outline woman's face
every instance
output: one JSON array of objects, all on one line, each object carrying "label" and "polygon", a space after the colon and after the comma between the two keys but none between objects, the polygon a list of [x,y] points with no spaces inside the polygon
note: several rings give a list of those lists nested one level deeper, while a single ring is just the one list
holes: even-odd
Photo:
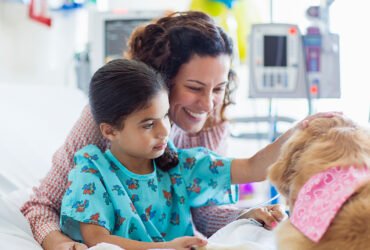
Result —
[{"label": "woman's face", "polygon": [[172,86],[170,94],[170,118],[175,124],[185,131],[191,133],[197,133],[202,129],[208,117],[216,108],[221,106],[223,102],[226,87],[228,83],[228,75],[230,68],[230,57],[227,55],[220,55],[215,57],[207,56],[202,57],[194,55],[189,62],[181,66],[177,75],[171,81]]}]

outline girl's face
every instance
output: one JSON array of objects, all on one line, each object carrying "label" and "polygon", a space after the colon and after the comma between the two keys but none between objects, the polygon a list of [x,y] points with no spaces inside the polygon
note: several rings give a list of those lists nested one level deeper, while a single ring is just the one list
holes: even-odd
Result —
[{"label": "girl's face", "polygon": [[114,130],[113,135],[110,139],[111,143],[111,152],[126,166],[135,166],[150,159],[156,158],[163,154],[166,147],[170,128],[170,124],[168,116],[169,103],[168,98],[168,93],[164,90],[152,98],[147,108],[134,112],[127,117],[123,122],[124,127],[120,130]]},{"label": "girl's face", "polygon": [[228,75],[230,68],[230,57],[227,55],[220,55],[216,57],[206,56],[202,57],[194,55],[189,62],[181,66],[177,75],[172,79],[170,97],[170,116],[172,121],[183,130],[190,133],[197,133],[202,129],[207,120],[207,118],[216,108],[221,106],[223,102],[226,86],[228,83]]}]

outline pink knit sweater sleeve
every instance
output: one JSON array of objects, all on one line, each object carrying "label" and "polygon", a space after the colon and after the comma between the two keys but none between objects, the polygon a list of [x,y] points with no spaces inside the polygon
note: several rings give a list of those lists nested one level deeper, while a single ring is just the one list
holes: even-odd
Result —
[{"label": "pink knit sweater sleeve", "polygon": [[[175,125],[172,126],[170,136],[177,148],[188,148],[202,146],[207,148],[221,155],[225,155],[227,147],[227,138],[229,134],[229,122],[224,122],[214,126],[203,130],[195,135],[190,135]],[[196,208],[192,208],[192,218],[197,230],[207,237],[209,237],[219,229],[229,223],[233,221],[243,212],[237,207],[227,205],[229,206],[211,206]]]},{"label": "pink knit sweater sleeve", "polygon": [[60,230],[59,223],[59,216],[62,198],[66,189],[67,178],[69,171],[74,167],[73,158],[76,151],[88,144],[96,144],[103,150],[107,148],[107,143],[101,135],[98,128],[93,119],[89,106],[86,106],[82,112],[81,116],[72,129],[63,145],[61,146],[53,156],[52,163],[52,167],[46,176],[38,187],[33,189],[33,194],[30,199],[22,206],[21,211],[28,220],[36,240],[41,244],[45,237],[53,231]]}]

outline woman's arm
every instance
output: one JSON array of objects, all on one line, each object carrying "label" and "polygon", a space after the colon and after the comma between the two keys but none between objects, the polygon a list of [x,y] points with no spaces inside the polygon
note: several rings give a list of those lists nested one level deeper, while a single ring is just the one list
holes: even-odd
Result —
[{"label": "woman's arm", "polygon": [[192,208],[191,211],[192,215],[192,219],[198,231],[208,238],[221,228],[234,221],[235,221],[244,210],[232,205],[227,205],[223,206],[209,206],[196,208]]},{"label": "woman's arm", "polygon": [[239,159],[235,159],[232,161],[231,172],[231,179],[233,184],[239,184],[253,182],[257,182],[265,180],[267,175],[267,170],[270,165],[275,162],[280,152],[280,149],[284,142],[289,138],[292,133],[293,129],[290,129],[276,140],[259,151],[253,156],[250,158]]},{"label": "woman's arm", "polygon": [[85,243],[90,247],[94,246],[99,243],[103,242],[112,244],[117,245],[125,249],[135,250],[158,249],[175,249],[179,250],[184,249],[189,249],[196,246],[200,247],[206,245],[207,241],[204,240],[197,237],[180,237],[168,242],[143,242],[129,239],[118,236],[112,235],[110,233],[107,229],[101,226],[97,225],[84,223],[80,223],[81,234],[83,238]]},{"label": "woman's arm", "polygon": [[[86,145],[91,144],[95,144],[104,149],[106,148],[106,143],[100,133],[92,117],[89,106],[84,108],[81,116],[72,129],[66,140],[62,146],[54,155],[52,161],[52,168],[43,180],[38,188],[34,188],[34,193],[29,201],[26,202],[20,210],[28,220],[34,235],[35,239],[47,249],[57,249],[56,244],[60,245],[64,242],[67,243],[71,240],[58,231],[60,231],[59,222],[59,216],[62,197],[66,189],[67,179],[68,174],[74,165],[73,158],[75,152]],[[62,249],[69,249],[67,248],[59,248]]]}]

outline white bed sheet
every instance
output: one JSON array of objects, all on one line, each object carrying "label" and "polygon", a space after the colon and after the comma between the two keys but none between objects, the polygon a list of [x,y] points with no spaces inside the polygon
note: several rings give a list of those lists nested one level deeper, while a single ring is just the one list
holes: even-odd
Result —
[{"label": "white bed sheet", "polygon": [[32,187],[38,184],[50,168],[53,153],[61,146],[73,125],[78,118],[83,108],[87,103],[87,97],[75,87],[16,84],[18,85],[0,84],[0,186],[0,249],[41,249],[39,245],[34,241],[27,221],[20,212],[19,208],[28,198]]}]

